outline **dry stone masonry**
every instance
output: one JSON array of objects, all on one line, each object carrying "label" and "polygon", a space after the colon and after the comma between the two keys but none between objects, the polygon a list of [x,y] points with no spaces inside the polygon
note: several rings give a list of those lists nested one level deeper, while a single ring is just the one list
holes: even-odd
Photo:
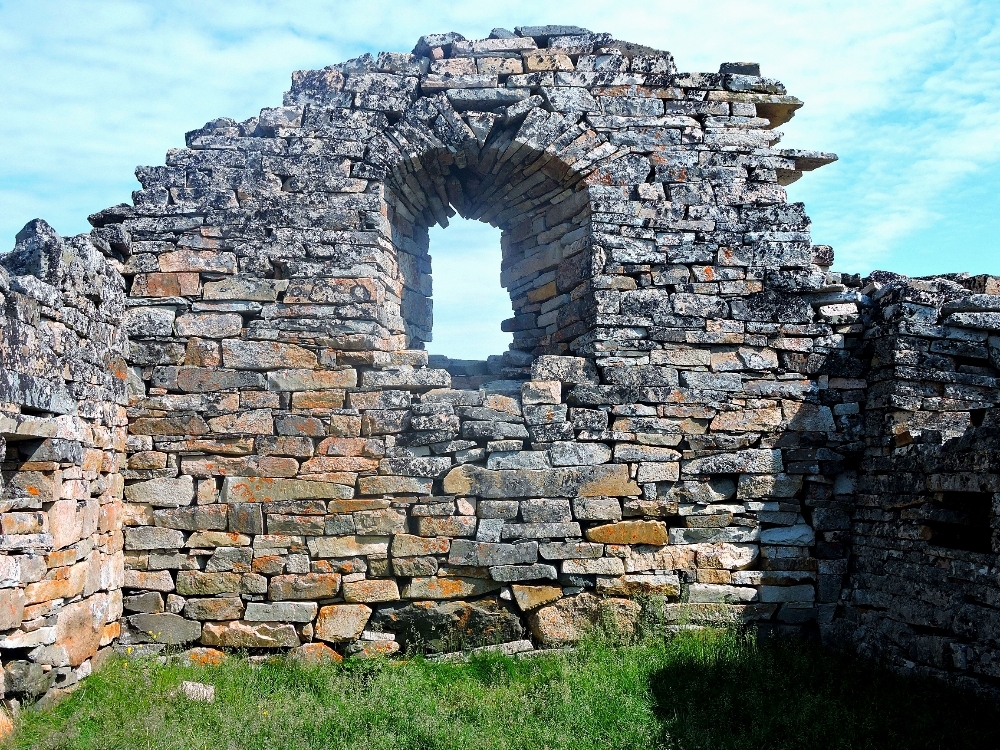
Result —
[{"label": "dry stone masonry", "polygon": [[125,305],[125,283],[105,254],[112,251],[102,232],[63,240],[45,223],[36,219],[19,232],[14,251],[0,258],[0,470],[0,655],[3,665],[3,687],[8,695],[40,695],[72,686],[91,671],[95,655],[119,636],[124,572],[121,469],[125,466],[127,339],[121,326]]},{"label": "dry stone masonry", "polygon": [[[78,680],[107,646],[148,651],[171,647],[283,648],[330,658],[407,650],[441,652],[505,644],[506,651],[570,644],[605,617],[632,629],[651,600],[668,623],[748,621],[770,630],[812,628],[907,666],[985,685],[1000,676],[996,513],[1000,288],[992,277],[906,278],[880,272],[866,279],[832,272],[833,250],[812,243],[803,204],[787,204],[784,186],[836,156],[779,147],[779,130],[802,103],[751,63],[724,63],[717,73],[679,73],[670,54],[573,26],[496,29],[488,39],[470,41],[455,33],[424,36],[411,54],[385,53],[294,75],[284,103],[244,122],[213,119],[156,167],[140,167],[134,200],[91,216],[94,232],[64,241],[38,220],[24,229],[5,264],[0,426],[5,437],[0,644],[8,695],[38,695]],[[502,284],[511,295],[513,348],[482,363],[426,354],[432,333],[430,227],[458,213],[501,228]]]}]

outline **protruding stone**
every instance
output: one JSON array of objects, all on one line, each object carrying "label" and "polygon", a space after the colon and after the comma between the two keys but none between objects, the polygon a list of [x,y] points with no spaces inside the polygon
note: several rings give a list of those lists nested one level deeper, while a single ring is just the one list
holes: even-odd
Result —
[{"label": "protruding stone", "polygon": [[359,637],[367,624],[373,609],[361,604],[344,604],[321,607],[316,624],[315,636],[322,640],[332,642],[343,642],[355,640]]},{"label": "protruding stone", "polygon": [[300,646],[299,638],[293,625],[261,622],[231,621],[229,622],[206,623],[202,631],[201,642],[206,645],[233,648],[285,648]]}]

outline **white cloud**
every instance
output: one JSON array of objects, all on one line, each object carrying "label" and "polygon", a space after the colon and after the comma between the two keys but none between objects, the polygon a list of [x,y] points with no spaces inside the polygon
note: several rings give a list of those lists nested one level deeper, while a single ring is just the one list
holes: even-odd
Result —
[{"label": "white cloud", "polygon": [[988,263],[981,249],[996,245],[998,212],[978,211],[978,221],[988,220],[979,246],[930,252],[970,215],[963,197],[978,183],[990,181],[998,187],[1000,86],[1000,8],[994,0],[843,0],[839,3],[725,0],[709,4],[675,0],[634,0],[629,5],[583,0],[574,3],[509,0],[502,6],[440,0],[203,2],[0,0],[0,108],[5,114],[5,137],[0,142],[0,222],[1,248],[29,218],[42,215],[66,233],[86,230],[85,214],[129,198],[134,165],[162,163],[164,150],[182,144],[182,133],[220,115],[244,118],[279,101],[293,69],[326,65],[372,49],[409,49],[421,33],[454,29],[470,36],[487,34],[491,27],[550,22],[576,23],[672,51],[684,70],[715,70],[722,60],[759,60],[765,74],[779,78],[807,104],[786,127],[785,145],[839,152],[842,162],[805,177],[789,190],[793,199],[805,199],[814,220],[815,241],[834,243],[842,266],[863,271],[875,266],[908,268],[918,255],[939,268]]}]

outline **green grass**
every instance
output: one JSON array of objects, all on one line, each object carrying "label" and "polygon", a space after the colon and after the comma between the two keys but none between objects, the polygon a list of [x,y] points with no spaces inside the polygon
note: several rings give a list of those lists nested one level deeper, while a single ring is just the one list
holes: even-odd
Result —
[{"label": "green grass", "polygon": [[[148,661],[113,661],[62,704],[48,710],[28,710],[21,715],[10,748],[277,750],[315,748],[335,750],[473,748],[480,750],[535,748],[611,749],[618,748],[742,749],[941,748],[1000,748],[1000,711],[993,704],[930,680],[904,679],[847,656],[829,653],[799,641],[770,641],[760,644],[740,632],[715,630],[625,644],[593,639],[575,652],[519,659],[487,654],[462,663],[437,663],[425,660],[348,662],[342,665],[306,668],[282,659],[256,665],[235,657],[216,667],[194,667]],[[184,678],[216,685],[214,704],[192,703],[175,692]]]}]

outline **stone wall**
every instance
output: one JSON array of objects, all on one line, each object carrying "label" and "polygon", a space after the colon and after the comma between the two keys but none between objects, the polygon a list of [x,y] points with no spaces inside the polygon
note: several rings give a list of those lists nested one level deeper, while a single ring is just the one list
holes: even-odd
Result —
[{"label": "stone wall", "polygon": [[897,666],[995,690],[1000,676],[998,664],[998,552],[1000,481],[1000,414],[996,408],[1000,402],[1000,278],[958,276],[918,280],[877,272],[868,283],[866,301],[870,322],[864,334],[867,391],[863,445],[855,472],[846,472],[838,481],[845,499],[856,484],[856,496],[830,516],[828,526],[850,536],[849,557],[838,563],[847,572],[837,621],[824,632],[829,641],[846,641]]},{"label": "stone wall", "polygon": [[[94,214],[92,239],[72,239],[113,287],[119,278],[93,246],[121,256],[125,287],[85,295],[102,314],[121,307],[129,366],[99,373],[110,381],[86,406],[94,446],[109,449],[89,491],[113,507],[123,482],[125,503],[89,546],[114,564],[120,522],[125,550],[120,647],[153,651],[169,646],[298,647],[343,655],[416,649],[434,652],[507,643],[511,649],[568,644],[606,614],[633,628],[645,599],[659,597],[668,623],[751,621],[768,630],[820,627],[826,636],[890,654],[899,663],[989,675],[992,549],[983,542],[995,480],[988,448],[997,400],[994,278],[913,280],[882,273],[867,279],[831,272],[832,249],[812,243],[803,205],[787,203],[784,186],[836,156],[777,147],[782,126],[802,103],[751,63],[725,63],[717,73],[681,73],[670,54],[573,27],[536,27],[469,42],[457,34],[423,36],[412,54],[384,53],[294,75],[284,103],[240,124],[222,117],[187,135],[187,148],[169,151],[165,166],[140,167],[134,201]],[[501,228],[502,283],[511,295],[513,347],[482,363],[426,354],[432,331],[430,228],[458,213]],[[75,373],[49,400],[84,409]],[[109,362],[125,338],[111,327],[96,346]],[[111,430],[121,426],[118,371],[127,386],[127,440]],[[36,407],[24,385],[14,403]]]},{"label": "stone wall", "polygon": [[98,235],[61,239],[46,223],[36,220],[18,234],[15,251],[0,257],[0,447],[2,478],[0,489],[0,657],[3,663],[2,688],[8,700],[61,691],[89,673],[100,651],[119,635],[124,560],[121,529],[122,467],[125,445],[125,361],[127,342],[119,325],[124,307],[124,281],[108,257],[112,246]]},{"label": "stone wall", "polygon": [[[531,635],[549,646],[574,639],[605,597],[630,618],[638,595],[665,595],[672,617],[739,617],[792,624],[815,618],[815,571],[806,502],[830,483],[831,458],[858,411],[835,416],[830,405],[850,399],[817,375],[842,344],[839,322],[816,313],[812,301],[841,292],[829,248],[812,246],[803,206],[786,204],[783,185],[835,156],[777,149],[779,126],[801,103],[750,64],[727,64],[714,74],[678,73],[670,54],[570,28],[546,28],[469,42],[456,35],[424,37],[412,55],[385,53],[295,75],[284,104],[244,123],[218,119],[187,136],[188,148],[169,152],[166,167],[140,168],[135,205],[111,208],[91,220],[130,237],[128,328],[133,366],[125,538],[126,642],[289,647],[317,638],[347,651],[371,647],[477,645]],[[502,282],[512,295],[514,348],[484,366],[428,357],[422,346],[431,334],[429,228],[457,212],[502,229]]]}]

